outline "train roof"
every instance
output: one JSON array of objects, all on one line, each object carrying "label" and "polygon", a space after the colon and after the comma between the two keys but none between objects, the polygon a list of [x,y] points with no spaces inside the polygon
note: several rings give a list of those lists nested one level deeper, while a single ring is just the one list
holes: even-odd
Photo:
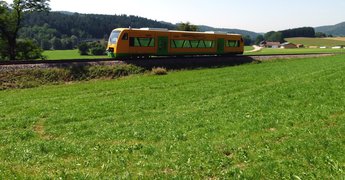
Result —
[{"label": "train roof", "polygon": [[118,28],[113,30],[121,30],[119,31],[127,30],[134,30],[149,31],[166,32],[178,32],[182,33],[180,32],[187,33],[202,33],[209,34],[226,35],[242,35],[240,34],[234,34],[225,32],[217,31],[208,31],[204,32],[188,31],[182,31],[174,30],[170,30],[163,28]]}]

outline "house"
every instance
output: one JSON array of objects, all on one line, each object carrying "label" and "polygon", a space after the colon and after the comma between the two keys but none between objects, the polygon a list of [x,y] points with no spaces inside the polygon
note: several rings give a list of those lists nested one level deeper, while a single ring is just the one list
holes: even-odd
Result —
[{"label": "house", "polygon": [[288,42],[281,44],[281,48],[286,49],[298,48],[296,47],[298,46],[294,44],[289,42]]},{"label": "house", "polygon": [[297,44],[297,46],[296,44],[297,48],[304,48],[304,45],[302,44]]},{"label": "house", "polygon": [[260,47],[271,48],[280,48],[281,45],[280,42],[275,42],[264,41],[260,42]]}]

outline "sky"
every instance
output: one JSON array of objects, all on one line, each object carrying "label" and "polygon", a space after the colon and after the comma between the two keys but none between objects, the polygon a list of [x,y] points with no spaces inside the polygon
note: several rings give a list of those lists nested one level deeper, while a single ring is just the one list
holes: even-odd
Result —
[{"label": "sky", "polygon": [[[201,25],[206,25],[221,28],[232,28],[248,30],[258,32],[267,32],[273,30],[282,30],[292,28],[308,26],[315,27],[325,25],[333,25],[345,21],[345,0],[284,0],[196,0],[50,0],[50,6],[53,11],[68,11],[72,12],[85,13],[117,15],[123,14],[139,16],[159,21],[164,21],[174,23],[190,21],[192,24]],[[11,2],[11,0],[6,1]]]}]

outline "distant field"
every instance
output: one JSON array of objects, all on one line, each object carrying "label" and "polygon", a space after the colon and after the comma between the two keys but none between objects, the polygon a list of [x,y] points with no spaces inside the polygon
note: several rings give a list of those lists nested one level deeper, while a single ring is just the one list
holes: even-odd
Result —
[{"label": "distant field", "polygon": [[290,49],[284,49],[276,48],[278,49],[269,48],[265,48],[258,52],[251,52],[253,53],[248,52],[243,54],[248,55],[256,55],[273,54],[296,54],[313,53],[345,53],[345,49],[324,49],[314,48],[316,49],[308,48]]},{"label": "distant field", "polygon": [[297,44],[302,44],[306,46],[325,46],[330,47],[340,45],[345,45],[345,41],[341,38],[342,39],[318,38],[286,38],[285,40],[292,43]]},{"label": "distant field", "polygon": [[343,179],[345,175],[345,88],[344,84],[345,54],[330,57],[273,61],[232,67],[173,72],[165,76],[139,75],[116,80],[102,80],[28,89],[0,91],[0,175],[1,179]]},{"label": "distant field", "polygon": [[78,50],[51,50],[49,51],[44,51],[43,55],[47,57],[48,60],[52,60],[75,59],[88,59],[101,58],[99,59],[105,58],[109,58],[106,56],[95,56],[91,55],[85,56],[81,56],[78,52]]},{"label": "distant field", "polygon": [[331,38],[325,38],[327,39],[336,40],[345,41],[345,37],[335,37]]}]

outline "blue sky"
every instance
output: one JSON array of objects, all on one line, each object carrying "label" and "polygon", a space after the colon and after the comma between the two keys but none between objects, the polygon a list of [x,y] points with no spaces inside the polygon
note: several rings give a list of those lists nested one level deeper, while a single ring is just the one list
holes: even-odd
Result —
[{"label": "blue sky", "polygon": [[298,0],[228,0],[50,0],[51,10],[58,11],[62,10],[83,13],[112,14],[121,14],[136,15],[160,21],[172,22],[173,23],[190,21],[193,24],[201,24],[215,27],[234,28],[249,30],[259,32],[266,32],[272,30],[280,30],[304,26],[310,26],[331,25],[345,21],[345,0],[330,0],[326,1]]}]

